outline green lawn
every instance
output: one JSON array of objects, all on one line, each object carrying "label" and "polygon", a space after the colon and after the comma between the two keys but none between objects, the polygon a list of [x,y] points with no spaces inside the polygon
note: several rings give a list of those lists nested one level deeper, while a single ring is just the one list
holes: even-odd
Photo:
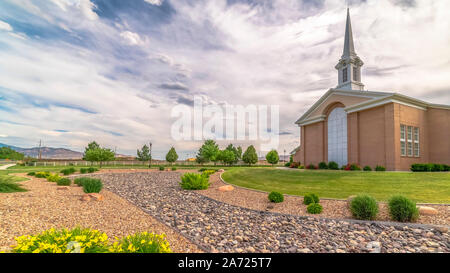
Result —
[{"label": "green lawn", "polygon": [[392,195],[401,194],[417,202],[440,203],[450,203],[450,173],[419,173],[397,172],[359,172],[337,171],[311,171],[287,170],[248,168],[234,168],[229,170],[222,175],[223,179],[229,183],[239,186],[268,192],[277,191],[285,194],[298,195],[302,196],[306,193],[312,192],[317,194],[321,197],[328,198],[346,199],[349,195],[368,194],[381,201],[387,201]]},{"label": "green lawn", "polygon": [[20,192],[27,191],[21,187],[16,182],[24,181],[28,179],[24,178],[8,175],[6,172],[2,171],[0,173],[0,193],[5,193]]}]

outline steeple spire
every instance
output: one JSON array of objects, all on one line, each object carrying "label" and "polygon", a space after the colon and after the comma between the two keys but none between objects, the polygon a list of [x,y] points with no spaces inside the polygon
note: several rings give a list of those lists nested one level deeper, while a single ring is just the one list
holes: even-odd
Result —
[{"label": "steeple spire", "polygon": [[344,49],[343,53],[342,58],[347,57],[356,56],[355,50],[354,47],[353,37],[352,30],[351,21],[350,17],[349,8],[347,8],[347,18],[346,22],[345,39]]},{"label": "steeple spire", "polygon": [[338,84],[337,89],[350,90],[364,90],[364,86],[361,81],[361,68],[364,64],[360,58],[357,55],[355,51],[353,37],[349,8],[347,8],[347,14],[344,47],[343,54],[341,58],[335,68],[338,70]]}]

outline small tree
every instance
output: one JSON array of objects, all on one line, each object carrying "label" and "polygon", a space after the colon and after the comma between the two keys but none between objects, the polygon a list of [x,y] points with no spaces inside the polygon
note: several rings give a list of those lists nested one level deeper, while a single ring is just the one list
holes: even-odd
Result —
[{"label": "small tree", "polygon": [[[235,156],[234,157],[234,161],[229,164],[234,164],[238,162],[241,156],[242,150],[239,152],[239,148],[234,147],[232,144],[229,144],[225,150],[233,152]],[[223,159],[222,160],[223,162]]]},{"label": "small tree", "polygon": [[[137,150],[137,158],[139,161],[146,162],[151,160],[151,156],[149,147],[145,144],[141,149],[142,150]],[[149,164],[149,169],[150,167],[150,162]]]},{"label": "small tree", "polygon": [[83,155],[83,157],[82,159],[86,161],[90,161],[92,165],[95,160],[92,160],[94,161],[88,159],[87,155],[88,151],[100,148],[100,145],[95,141],[91,141],[93,142],[88,143],[87,147],[85,147],[85,151]]},{"label": "small tree", "polygon": [[226,164],[231,165],[235,163],[236,161],[236,155],[233,151],[226,149],[222,151],[221,151],[220,155],[220,159]]},{"label": "small tree", "polygon": [[242,158],[242,147],[238,146],[240,147],[237,147],[237,160],[241,160]]},{"label": "small tree", "polygon": [[178,156],[174,147],[172,147],[169,151],[166,156],[166,161],[171,163],[172,165],[178,158]]},{"label": "small tree", "polygon": [[252,145],[247,148],[242,157],[242,160],[246,163],[250,165],[254,164],[258,162],[258,158],[256,152],[256,151],[253,145]]},{"label": "small tree", "polygon": [[266,158],[267,162],[273,165],[278,163],[279,161],[279,156],[277,151],[275,150],[271,150],[266,156]]},{"label": "small tree", "polygon": [[197,158],[201,158],[204,164],[205,163],[212,161],[216,164],[217,161],[219,161],[220,153],[219,147],[218,146],[214,140],[206,140],[205,142],[199,150],[197,157]]},{"label": "small tree", "polygon": [[115,159],[115,154],[112,150],[104,148],[97,148],[93,149],[90,149],[86,152],[85,156],[86,160],[90,161],[91,162],[99,162],[101,169],[103,161],[104,162],[111,161]]}]

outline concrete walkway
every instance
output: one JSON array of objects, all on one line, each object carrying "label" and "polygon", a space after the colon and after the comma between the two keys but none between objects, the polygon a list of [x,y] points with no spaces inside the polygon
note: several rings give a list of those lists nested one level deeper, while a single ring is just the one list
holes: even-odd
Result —
[{"label": "concrete walkway", "polygon": [[17,165],[15,164],[8,164],[6,165],[0,166],[0,170],[5,170],[10,167]]}]

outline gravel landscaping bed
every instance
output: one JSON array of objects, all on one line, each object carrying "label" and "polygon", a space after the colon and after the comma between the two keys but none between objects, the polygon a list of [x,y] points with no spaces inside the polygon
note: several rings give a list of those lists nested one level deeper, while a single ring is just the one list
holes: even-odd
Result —
[{"label": "gravel landscaping bed", "polygon": [[107,173],[94,175],[103,179],[106,188],[131,202],[162,222],[178,231],[186,237],[207,251],[216,252],[371,252],[450,252],[450,239],[449,234],[428,226],[412,225],[408,226],[366,222],[358,223],[346,220],[334,220],[310,217],[289,215],[262,211],[258,211],[223,203],[202,195],[195,191],[185,191],[179,187],[180,173],[174,172],[135,172],[133,173]]},{"label": "gravel landscaping bed", "polygon": [[161,233],[165,233],[172,249],[175,252],[202,252],[199,248],[175,231],[158,221],[124,199],[106,190],[101,191],[105,201],[96,201],[84,202],[80,200],[83,193],[82,188],[76,186],[70,187],[65,190],[58,190],[56,183],[48,182],[44,179],[34,179],[18,183],[30,191],[18,193],[0,193],[0,251],[9,251],[11,245],[15,244],[14,237],[29,234],[34,234],[50,228],[71,228],[77,226],[87,227],[104,231],[113,241],[115,236],[120,237],[142,231]]},{"label": "gravel landscaping bed", "polygon": [[[280,203],[273,203],[269,202],[267,193],[236,187],[232,192],[223,192],[218,190],[218,188],[227,184],[223,183],[218,174],[213,174],[210,179],[211,185],[209,189],[198,192],[201,194],[222,202],[234,205],[257,210],[266,210],[274,212],[315,217],[322,217],[338,219],[351,219],[352,217],[346,201],[336,200],[329,200],[321,199],[320,203],[323,207],[323,212],[319,215],[312,215],[306,212],[306,205],[303,204],[303,197],[297,196],[285,196],[284,202]],[[439,214],[430,216],[421,215],[416,223],[440,225],[450,225],[450,205],[426,205],[437,209]],[[376,220],[383,221],[390,221],[387,204],[383,202],[379,202],[379,212]]]}]

